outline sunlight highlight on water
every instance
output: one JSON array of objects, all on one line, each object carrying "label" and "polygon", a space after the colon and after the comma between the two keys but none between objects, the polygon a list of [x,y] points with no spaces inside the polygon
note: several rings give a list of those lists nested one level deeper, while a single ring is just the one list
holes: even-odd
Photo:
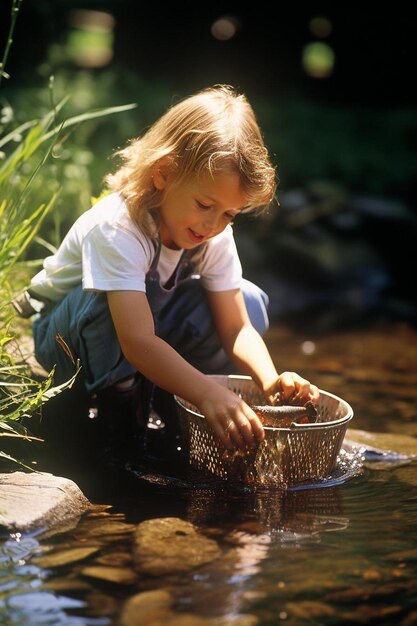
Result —
[{"label": "sunlight highlight on water", "polygon": [[[79,610],[86,606],[85,601],[64,596],[42,589],[44,583],[51,573],[30,563],[30,559],[41,551],[40,543],[35,536],[39,533],[27,534],[15,533],[5,540],[0,550],[0,624],[17,624],[21,626],[80,626],[80,616],[70,615],[67,610]],[[110,622],[105,618],[90,618],[82,617],[82,624],[86,626],[108,626]]]}]

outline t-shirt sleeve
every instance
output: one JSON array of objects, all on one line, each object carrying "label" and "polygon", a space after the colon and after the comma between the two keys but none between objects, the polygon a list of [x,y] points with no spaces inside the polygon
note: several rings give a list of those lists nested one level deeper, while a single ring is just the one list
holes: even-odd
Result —
[{"label": "t-shirt sleeve", "polygon": [[205,253],[197,264],[196,271],[200,276],[203,287],[210,291],[225,291],[241,287],[242,277],[242,268],[234,239],[232,227],[228,226],[224,231],[209,241]]},{"label": "t-shirt sleeve", "polygon": [[87,290],[110,291],[121,290],[146,291],[145,280],[152,256],[149,242],[145,238],[141,239],[140,235],[119,227],[117,228],[107,223],[95,225],[84,239],[82,246],[83,288]]}]

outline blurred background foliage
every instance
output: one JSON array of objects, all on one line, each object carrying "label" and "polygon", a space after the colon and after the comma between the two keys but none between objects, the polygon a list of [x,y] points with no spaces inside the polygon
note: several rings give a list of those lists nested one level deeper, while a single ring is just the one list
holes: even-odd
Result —
[{"label": "blurred background foliage", "polygon": [[[56,247],[76,217],[101,193],[103,176],[116,165],[112,158],[114,151],[139,134],[176,100],[212,83],[232,83],[247,94],[253,104],[279,176],[278,203],[264,218],[238,220],[235,227],[245,274],[267,290],[271,298],[271,316],[293,323],[311,324],[319,330],[358,321],[370,311],[414,321],[416,305],[409,258],[416,235],[415,197],[417,168],[416,137],[417,107],[408,90],[407,70],[411,66],[412,32],[407,15],[382,10],[377,13],[324,6],[283,9],[279,18],[272,17],[262,3],[251,10],[215,3],[205,8],[188,3],[163,9],[127,0],[24,0],[7,69],[11,77],[0,89],[0,134],[7,132],[30,118],[43,116],[66,96],[65,116],[72,116],[101,107],[137,103],[136,109],[74,127],[55,146],[30,192],[33,208],[57,193],[53,210],[44,219],[40,232],[43,243],[30,247],[29,259],[40,259]],[[8,2],[2,2],[1,30],[6,32]]]}]

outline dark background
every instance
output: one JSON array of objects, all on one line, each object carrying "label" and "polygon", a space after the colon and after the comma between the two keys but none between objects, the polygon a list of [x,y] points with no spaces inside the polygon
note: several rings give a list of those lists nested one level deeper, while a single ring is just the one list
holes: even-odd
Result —
[{"label": "dark background", "polygon": [[[266,141],[278,163],[280,212],[266,227],[243,226],[237,232],[246,275],[272,293],[272,312],[278,317],[305,320],[305,310],[322,328],[357,319],[375,312],[415,323],[417,295],[414,284],[417,178],[417,96],[415,88],[415,20],[406,4],[307,3],[254,3],[243,9],[240,3],[160,3],[131,0],[84,1],[64,0],[23,0],[7,69],[12,78],[6,89],[28,88],[46,81],[48,71],[74,76],[81,70],[65,58],[45,65],[51,46],[64,43],[69,33],[71,10],[82,8],[109,12],[115,17],[113,57],[107,66],[91,70],[93,88],[109,70],[115,76],[105,104],[114,105],[138,100],[140,112],[147,112],[149,123],[178,98],[214,83],[230,83],[246,93],[258,114]],[[325,16],[332,24],[332,32],[321,40],[330,46],[336,56],[333,71],[327,78],[311,77],[300,63],[304,45],[319,39],[308,26],[314,16]],[[216,40],[210,33],[211,24],[222,15],[232,15],[240,23],[235,36],[227,41]],[[127,139],[117,128],[110,142],[104,145],[99,132],[92,139],[98,158]],[[3,42],[9,24],[10,2],[2,2],[0,28]],[[294,216],[309,216],[302,226],[294,227]],[[254,234],[252,246],[247,234]]]},{"label": "dark background", "polygon": [[[68,12],[77,7],[111,12],[116,18],[114,63],[133,68],[149,80],[164,79],[181,90],[189,91],[216,82],[230,82],[250,92],[258,92],[275,98],[290,92],[329,103],[342,103],[346,105],[379,107],[392,106],[416,106],[417,96],[413,84],[415,76],[415,36],[416,24],[410,5],[381,3],[370,6],[318,2],[302,3],[283,3],[257,2],[243,9],[240,3],[210,2],[157,3],[132,0],[95,1],[51,0],[23,0],[15,34],[15,44],[7,68],[13,75],[25,76],[30,67],[34,69],[43,59],[48,46],[64,35],[68,28]],[[322,81],[307,77],[300,64],[301,49],[305,44],[315,39],[308,27],[309,20],[316,15],[324,15],[331,21],[333,30],[325,40],[333,47],[336,57],[335,71],[331,77]],[[227,41],[215,40],[210,33],[210,25],[224,14],[238,17],[240,27],[235,37]],[[3,41],[9,20],[9,2],[3,0],[1,11],[1,32]]]},{"label": "dark background", "polygon": [[[380,4],[377,12],[343,3],[328,5],[319,3],[254,3],[244,10],[239,3],[210,3],[205,9],[201,4],[191,3],[183,9],[165,8],[157,15],[155,11],[141,13],[140,3],[129,2],[125,10],[117,9],[119,27],[126,35],[124,41],[120,37],[119,48],[120,57],[125,62],[133,62],[135,42],[143,40],[150,44],[149,61],[146,65],[151,76],[153,71],[168,76],[187,77],[195,82],[234,82],[252,92],[258,91],[275,98],[289,91],[322,101],[361,106],[411,105],[416,103],[417,96],[409,94],[414,68],[413,40],[415,36],[415,23],[410,14],[399,14]],[[336,54],[336,70],[331,78],[321,81],[307,77],[299,63],[302,46],[314,39],[308,28],[310,18],[322,14],[329,18],[333,25],[333,31],[326,41],[332,45]],[[207,28],[218,16],[229,13],[238,15],[242,27],[234,39],[225,42],[215,41]],[[131,19],[138,29],[128,28]]]}]

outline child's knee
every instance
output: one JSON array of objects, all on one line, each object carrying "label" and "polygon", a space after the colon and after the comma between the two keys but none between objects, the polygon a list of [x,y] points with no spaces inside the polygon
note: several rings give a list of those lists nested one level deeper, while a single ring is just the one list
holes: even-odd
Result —
[{"label": "child's knee", "polygon": [[245,279],[244,278],[242,285],[242,291],[249,316],[252,324],[262,336],[269,328],[269,320],[267,310],[269,303],[269,299],[266,293],[256,285]]}]

